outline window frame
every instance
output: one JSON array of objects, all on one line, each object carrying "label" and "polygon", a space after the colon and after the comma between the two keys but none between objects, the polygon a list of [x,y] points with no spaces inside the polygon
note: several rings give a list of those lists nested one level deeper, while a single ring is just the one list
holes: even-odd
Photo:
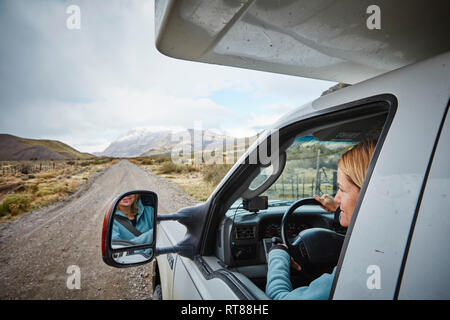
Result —
[{"label": "window frame", "polygon": [[[396,97],[390,93],[386,93],[372,96],[331,107],[315,112],[307,114],[296,121],[279,129],[280,131],[280,145],[304,131],[301,127],[313,127],[310,123],[317,123],[313,126],[320,126],[320,122],[325,124],[327,120],[336,116],[336,114],[344,118],[340,113],[347,112],[353,112],[348,118],[366,114],[374,114],[377,112],[387,112],[386,119],[378,140],[376,148],[368,169],[365,180],[360,193],[344,242],[338,262],[335,276],[329,298],[333,297],[339,273],[357,215],[377,159],[393,120],[397,109],[398,101]],[[243,181],[245,174],[248,169],[245,161],[236,168],[223,186],[210,197],[211,205],[202,236],[200,248],[200,255],[203,256],[214,254],[215,240],[215,232],[219,225],[221,219],[234,201],[233,196],[237,189],[236,187]]]}]

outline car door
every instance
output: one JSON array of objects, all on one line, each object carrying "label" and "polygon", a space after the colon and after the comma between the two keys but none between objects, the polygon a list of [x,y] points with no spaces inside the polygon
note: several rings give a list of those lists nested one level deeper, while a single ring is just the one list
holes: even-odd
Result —
[{"label": "car door", "polygon": [[436,141],[433,158],[430,164],[427,180],[423,187],[424,191],[418,205],[408,241],[408,250],[404,258],[402,274],[399,280],[397,295],[398,299],[450,299],[450,280],[448,273],[450,266],[450,256],[448,252],[448,246],[450,242],[450,218],[449,214],[450,204],[450,169],[449,165],[450,153],[450,121],[447,108],[447,114],[444,118],[440,135]]},{"label": "car door", "polygon": [[[417,207],[423,193],[422,186],[426,180],[436,140],[439,136],[449,97],[449,71],[448,66],[449,54],[445,54],[387,74],[358,85],[361,88],[372,90],[389,90],[397,97],[398,105],[396,114],[375,166],[369,168],[371,179],[363,185],[342,250],[332,291],[332,299],[393,299],[404,296],[398,293],[398,283],[404,263],[405,254],[417,242],[410,239],[410,231],[417,215]],[[418,250],[407,259],[420,259],[422,267],[424,261]],[[415,281],[407,276],[405,267],[404,281]],[[448,152],[441,161],[448,161]],[[377,278],[376,285],[371,281]],[[448,213],[448,207],[443,211]],[[421,238],[418,233],[417,239]],[[448,241],[446,247],[448,252]]]},{"label": "car door", "polygon": [[[157,270],[163,299],[172,299],[173,295],[173,290],[175,266],[177,255],[174,253],[168,253],[157,256]],[[174,246],[179,240],[179,236],[177,239],[177,235],[181,235],[185,233],[186,229],[184,226],[174,221],[162,221],[158,223],[157,241],[158,247],[165,248]]]},{"label": "car door", "polygon": [[[196,300],[203,299],[210,300],[225,299],[229,300],[242,299],[252,299],[254,297],[243,294],[242,292],[247,292],[246,286],[239,280],[237,276],[227,271],[213,259],[197,256],[193,258],[187,258],[175,253],[159,254],[157,261],[163,299],[188,300]],[[186,227],[176,221],[162,221],[159,223],[157,244],[159,248],[170,247],[175,245],[182,240],[186,232]]]},{"label": "car door", "polygon": [[[230,273],[226,275],[227,271],[221,266],[206,257],[196,257],[194,260],[177,255],[174,280],[173,299],[178,300],[193,300],[197,299],[212,300],[224,300],[251,299],[254,297],[247,297],[241,292],[246,289],[243,284],[236,284],[240,281]],[[212,267],[210,266],[215,266],[215,271]]]}]

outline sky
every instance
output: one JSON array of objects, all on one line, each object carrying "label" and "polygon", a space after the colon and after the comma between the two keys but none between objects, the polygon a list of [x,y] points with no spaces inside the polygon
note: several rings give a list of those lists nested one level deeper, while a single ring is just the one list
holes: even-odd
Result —
[{"label": "sky", "polygon": [[[285,113],[318,97],[324,91],[336,83],[331,82],[174,59],[159,53],[155,47],[154,26],[154,1],[86,0],[57,1],[53,0],[1,0],[0,8],[0,133],[7,133],[26,138],[59,140],[83,152],[101,152],[116,138],[136,127],[175,127],[192,128],[200,122],[202,128],[218,131],[236,137],[250,136],[269,126]],[[69,29],[66,23],[72,14],[65,11],[74,3],[80,8],[80,29]]]}]

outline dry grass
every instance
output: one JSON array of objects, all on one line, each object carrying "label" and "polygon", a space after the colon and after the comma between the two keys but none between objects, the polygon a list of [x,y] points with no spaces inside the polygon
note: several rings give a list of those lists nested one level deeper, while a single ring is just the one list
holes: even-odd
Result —
[{"label": "dry grass", "polygon": [[3,222],[21,215],[26,212],[47,206],[63,199],[76,191],[78,186],[89,178],[92,174],[109,166],[117,162],[119,160],[109,159],[97,159],[88,161],[60,161],[50,168],[56,167],[54,171],[41,172],[29,174],[25,174],[18,172],[0,176],[0,221]]},{"label": "dry grass", "polygon": [[231,167],[231,165],[226,165],[186,164],[177,164],[172,162],[169,156],[155,156],[151,157],[143,157],[132,159],[132,162],[145,168],[175,183],[183,190],[192,197],[200,201],[205,201],[228,171]]}]

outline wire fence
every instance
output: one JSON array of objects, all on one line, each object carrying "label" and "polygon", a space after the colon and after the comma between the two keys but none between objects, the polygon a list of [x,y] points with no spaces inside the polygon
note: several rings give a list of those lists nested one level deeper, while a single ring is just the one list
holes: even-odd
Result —
[{"label": "wire fence", "polygon": [[337,192],[337,170],[328,170],[328,173],[323,167],[316,175],[311,177],[311,174],[301,173],[303,174],[289,175],[282,174],[278,179],[278,180],[264,193],[272,198],[283,200],[290,200],[313,196],[315,194],[321,195],[326,193],[333,195]]},{"label": "wire fence", "polygon": [[51,172],[63,169],[69,166],[83,165],[86,161],[78,160],[52,160],[43,161],[37,160],[30,160],[28,161],[0,161],[0,176],[6,177],[7,176],[19,174],[29,174],[45,172]]}]

